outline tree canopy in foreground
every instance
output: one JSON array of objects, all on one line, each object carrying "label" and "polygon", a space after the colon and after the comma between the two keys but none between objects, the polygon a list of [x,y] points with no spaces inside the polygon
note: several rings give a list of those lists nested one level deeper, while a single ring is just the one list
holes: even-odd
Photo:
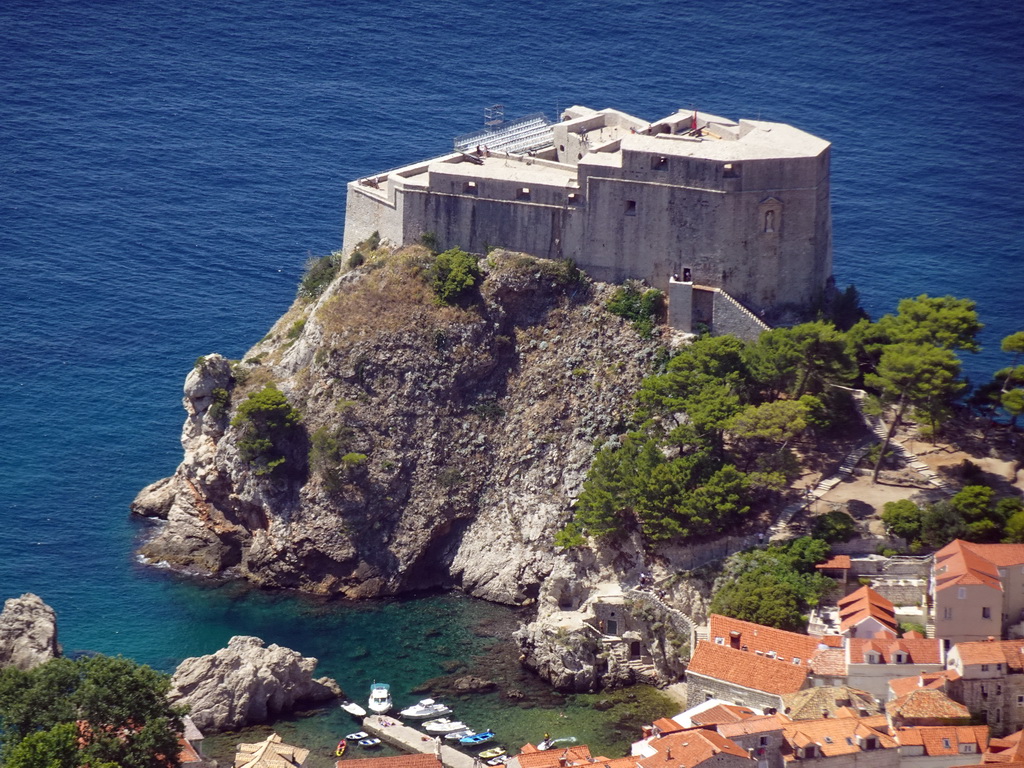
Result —
[{"label": "tree canopy in foreground", "polygon": [[93,656],[76,660],[56,658],[27,672],[11,667],[0,670],[0,763],[7,768],[76,768],[85,765],[95,768],[118,766],[125,768],[176,768],[180,765],[178,738],[183,710],[169,706],[167,698],[171,677],[122,657]]}]

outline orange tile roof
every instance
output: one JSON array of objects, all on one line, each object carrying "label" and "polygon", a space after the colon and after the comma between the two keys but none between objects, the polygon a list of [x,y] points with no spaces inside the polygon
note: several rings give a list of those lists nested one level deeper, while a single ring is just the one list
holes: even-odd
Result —
[{"label": "orange tile roof", "polygon": [[[862,748],[858,743],[857,737],[874,738],[878,748],[886,749],[898,747],[897,743],[886,731],[887,722],[883,715],[864,718],[826,718],[814,720],[795,721],[784,727],[784,737],[791,747],[806,747],[812,744],[819,748],[824,756],[828,757],[859,752]],[[786,761],[794,760],[796,755],[786,755]]]},{"label": "orange tile roof", "polygon": [[658,728],[662,735],[666,735],[684,730],[684,726],[673,719],[669,718],[661,718],[654,721],[653,725]]},{"label": "orange tile roof", "polygon": [[700,640],[687,670],[687,675],[694,674],[701,675],[746,688],[773,694],[787,693],[801,689],[806,683],[808,671],[806,666],[785,662]]},{"label": "orange tile roof", "polygon": [[871,638],[850,638],[848,642],[849,646],[849,663],[854,664],[864,664],[866,651],[872,650],[880,656],[880,663],[888,664],[894,663],[895,652],[902,652],[906,657],[905,664],[942,664],[941,639],[933,638],[905,638],[889,638],[882,640]]},{"label": "orange tile roof", "polygon": [[[591,763],[591,753],[588,745],[577,745],[566,749],[550,749],[545,751],[523,752],[516,757],[521,768],[559,768],[559,766],[568,765],[587,764]],[[346,766],[352,761],[346,761]],[[372,766],[367,768],[376,768]]]},{"label": "orange tile roof", "polygon": [[348,768],[442,768],[442,762],[432,753],[424,754],[405,754],[386,757],[351,759],[336,762],[336,766]]},{"label": "orange tile roof", "polygon": [[[992,548],[1005,547],[1013,547],[1015,551],[1024,551],[1024,545],[983,545],[973,544],[960,540],[955,540],[935,554],[933,572],[937,591],[956,585],[984,585],[1002,591],[1002,585],[998,570],[998,565],[989,557],[996,557],[1001,561],[1005,561],[1010,553],[1001,554]],[[984,550],[984,555],[978,550]]]},{"label": "orange tile roof", "polygon": [[1004,763],[1024,761],[1024,741],[1022,737],[1024,731],[1019,731],[1001,738],[991,738],[982,762],[987,763],[995,762]]},{"label": "orange tile roof", "polygon": [[704,726],[735,722],[756,716],[756,712],[751,709],[735,705],[720,704],[691,716],[690,721],[695,725]]},{"label": "orange tile roof", "polygon": [[716,728],[718,733],[727,738],[780,730],[786,724],[790,722],[790,718],[784,715],[774,714],[770,715],[758,716],[735,722],[719,724]]},{"label": "orange tile roof", "polygon": [[179,759],[181,764],[197,763],[202,761],[200,757],[193,746],[181,736],[178,740],[179,748]]},{"label": "orange tile roof", "polygon": [[667,759],[671,759],[673,763],[691,768],[722,753],[728,754],[750,760],[748,753],[742,748],[714,731],[701,729],[691,729],[686,731],[651,740],[648,745],[656,751],[655,755],[637,760],[638,768],[663,768]]},{"label": "orange tile roof", "polygon": [[889,680],[888,684],[894,698],[899,698],[918,688],[943,690],[946,684],[950,679],[947,674],[948,670],[938,672],[921,674]]},{"label": "orange tile roof", "polygon": [[754,653],[760,651],[764,654],[774,653],[779,659],[789,662],[800,658],[800,665],[806,665],[820,644],[818,638],[765,626],[720,615],[712,614],[709,619],[708,639],[717,642],[719,637],[725,646],[732,646]]},{"label": "orange tile roof", "polygon": [[975,641],[958,643],[955,647],[955,651],[964,665],[971,665],[1001,663],[1005,663],[1008,670],[1021,671],[1024,667],[1024,639],[1004,641]]},{"label": "orange tile roof", "polygon": [[970,715],[967,707],[949,698],[946,694],[939,690],[918,688],[903,696],[886,703],[885,707],[888,714],[909,719],[968,719]]},{"label": "orange tile roof", "polygon": [[813,673],[823,676],[845,676],[847,672],[846,654],[844,648],[829,648],[817,651],[813,657],[810,666]]},{"label": "orange tile roof", "polygon": [[824,563],[818,564],[814,567],[817,569],[850,569],[852,566],[850,555],[836,555]]},{"label": "orange tile roof", "polygon": [[845,632],[869,618],[873,618],[881,624],[895,632],[898,626],[895,616],[895,611],[892,603],[866,585],[838,601],[839,613],[841,621],[841,631]]},{"label": "orange tile roof", "polygon": [[960,744],[975,744],[979,753],[984,751],[988,742],[988,728],[984,725],[976,726],[920,726],[896,729],[894,736],[901,746],[923,746],[925,754],[930,756],[951,755],[960,754]]}]

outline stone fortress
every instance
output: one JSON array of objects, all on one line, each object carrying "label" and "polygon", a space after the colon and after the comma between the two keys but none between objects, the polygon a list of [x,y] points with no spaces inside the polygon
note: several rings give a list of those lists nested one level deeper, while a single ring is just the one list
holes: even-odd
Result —
[{"label": "stone fortress", "polygon": [[832,254],[829,181],[830,143],[786,124],[754,120],[735,121],[700,112],[681,111],[652,123],[616,110],[574,106],[564,111],[558,124],[537,115],[497,125],[457,139],[450,154],[356,180],[348,185],[344,247],[346,252],[374,232],[397,246],[416,242],[431,232],[440,248],[460,247],[477,254],[496,246],[554,259],[569,258],[596,280],[615,283],[637,278],[668,293],[670,325],[688,331],[696,320],[716,330],[748,336],[788,311],[805,309],[820,298],[831,280]]}]

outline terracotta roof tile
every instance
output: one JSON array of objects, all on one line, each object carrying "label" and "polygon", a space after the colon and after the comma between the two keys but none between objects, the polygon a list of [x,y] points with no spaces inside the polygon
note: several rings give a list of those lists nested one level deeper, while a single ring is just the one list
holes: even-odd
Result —
[{"label": "terracotta roof tile", "polygon": [[867,619],[872,618],[895,632],[898,626],[895,616],[895,611],[892,603],[867,586],[863,587],[838,601],[839,613],[841,621],[841,630],[844,632],[859,624]]},{"label": "terracotta roof tile", "polygon": [[[522,768],[558,768],[562,765],[591,764],[591,755],[590,748],[586,745],[578,745],[565,749],[551,749],[544,751],[522,752],[515,758]],[[345,761],[345,768],[353,761]],[[366,768],[379,768],[374,766],[369,766]]]},{"label": "terracotta roof tile", "polygon": [[351,759],[346,759],[342,761],[337,761],[336,765],[348,768],[441,768],[441,761],[432,753],[425,754],[405,754],[386,757]]},{"label": "terracotta roof tile", "polygon": [[806,665],[820,643],[818,638],[765,626],[720,615],[712,614],[709,619],[709,640],[718,643],[754,653],[760,651],[766,655],[771,653],[787,662],[792,662],[796,659],[800,659],[800,665]]},{"label": "terracotta roof tile", "polygon": [[941,691],[932,689],[922,689],[918,688],[903,696],[886,703],[886,712],[891,715],[911,719],[968,719],[971,715],[965,706],[952,700]]},{"label": "terracotta roof tile", "polygon": [[[937,592],[952,586],[979,584],[1002,590],[1002,586],[998,571],[998,565],[990,558],[995,557],[1004,562],[1010,556],[1010,549],[1001,554],[996,548],[1003,547],[1012,547],[1014,554],[1018,551],[1024,552],[1024,545],[983,545],[973,544],[959,540],[955,540],[935,554],[933,570]],[[978,551],[984,549],[984,554]],[[1007,565],[1016,563],[1003,563]]]},{"label": "terracotta roof tile", "polygon": [[923,638],[919,639],[903,637],[905,638],[889,638],[885,640],[862,638],[850,638],[848,642],[849,648],[849,663],[854,664],[866,664],[865,653],[870,649],[879,654],[880,662],[886,664],[895,663],[894,654],[898,651],[904,652],[907,658],[904,663],[909,664],[942,664],[941,640],[936,638]]},{"label": "terracotta roof tile", "polygon": [[676,721],[670,718],[661,718],[654,721],[652,724],[660,730],[661,734],[666,735],[684,730],[684,727]]},{"label": "terracotta roof tile", "polygon": [[1001,663],[1007,664],[1008,670],[1021,671],[1024,667],[1024,639],[1004,641],[984,641],[962,642],[957,644],[954,649],[964,665],[971,665]]},{"label": "terracotta roof tile", "polygon": [[960,754],[960,746],[964,744],[974,744],[978,753],[985,751],[988,740],[988,726],[980,725],[978,726],[920,726],[897,729],[894,735],[897,741],[903,746],[922,746],[926,755],[933,756],[946,756]]},{"label": "terracotta roof tile", "polygon": [[701,726],[715,725],[725,723],[731,723],[757,716],[754,710],[744,707],[733,705],[720,704],[694,715],[690,719],[693,724]]},{"label": "terracotta roof tile", "polygon": [[717,729],[718,733],[727,738],[779,730],[786,724],[792,721],[789,717],[777,714],[758,716],[735,722],[718,724]]},{"label": "terracotta roof tile", "polygon": [[654,756],[640,759],[637,764],[641,768],[663,768],[666,762],[666,756],[670,751],[673,764],[686,766],[691,768],[721,753],[729,754],[749,760],[748,752],[714,731],[699,729],[691,729],[683,732],[652,740],[647,744],[657,752]]},{"label": "terracotta roof tile", "polygon": [[944,690],[945,686],[950,679],[947,673],[949,669],[938,672],[921,674],[889,680],[888,684],[894,698],[902,697],[917,689],[931,689]]},{"label": "terracotta roof tile", "polygon": [[818,650],[813,657],[811,661],[811,669],[813,673],[823,676],[845,676],[847,673],[846,654],[844,649],[840,648],[830,648],[822,650]]},{"label": "terracotta roof tile", "polygon": [[[870,738],[875,740],[876,748],[883,749],[896,748],[896,741],[886,733],[886,719],[883,715],[864,718],[829,718],[796,721],[784,727],[784,736],[792,747],[806,747],[813,744],[827,757],[855,753],[863,750],[858,738],[865,740]],[[787,755],[787,760],[794,759]]]},{"label": "terracotta roof tile", "polygon": [[687,675],[697,674],[747,688],[773,694],[787,693],[801,689],[806,683],[808,671],[806,666],[785,662],[700,640],[687,670]]},{"label": "terracotta roof tile", "polygon": [[850,569],[852,565],[850,555],[837,555],[834,556],[824,563],[818,564],[814,567],[817,569]]}]

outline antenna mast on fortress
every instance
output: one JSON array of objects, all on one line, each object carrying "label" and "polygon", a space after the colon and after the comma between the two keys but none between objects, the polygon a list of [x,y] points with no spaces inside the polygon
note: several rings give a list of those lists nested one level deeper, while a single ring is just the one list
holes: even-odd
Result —
[{"label": "antenna mast on fortress", "polygon": [[504,106],[501,104],[497,104],[484,108],[484,123],[485,127],[492,128],[500,126],[504,123]]}]

